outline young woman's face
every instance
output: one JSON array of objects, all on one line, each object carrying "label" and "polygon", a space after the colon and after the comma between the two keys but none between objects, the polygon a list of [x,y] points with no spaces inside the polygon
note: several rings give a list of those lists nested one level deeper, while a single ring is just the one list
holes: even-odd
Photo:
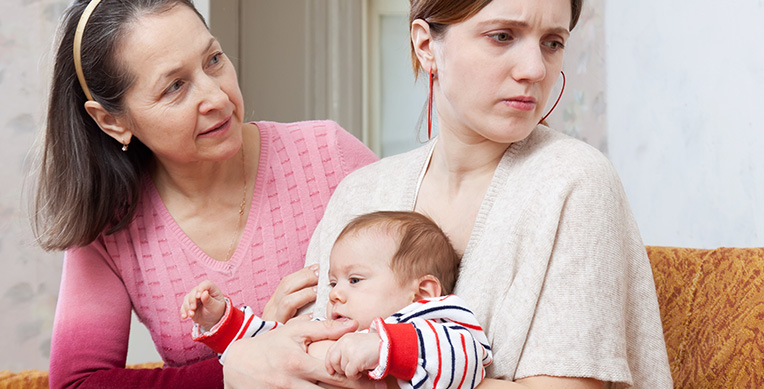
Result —
[{"label": "young woman's face", "polygon": [[222,51],[220,45],[209,32],[197,15],[186,6],[176,6],[166,12],[141,17],[130,29],[120,49],[120,57],[137,80],[125,96],[127,128],[150,149],[160,161],[184,162],[225,160],[235,154],[241,145],[241,132],[244,109],[242,98],[234,68]]},{"label": "young woman's face", "polygon": [[511,143],[524,139],[544,116],[546,103],[562,69],[564,45],[569,37],[568,27],[571,19],[570,0],[494,0],[473,17],[448,27],[444,35],[435,40],[433,46],[437,73],[436,102],[440,130],[500,143]]}]

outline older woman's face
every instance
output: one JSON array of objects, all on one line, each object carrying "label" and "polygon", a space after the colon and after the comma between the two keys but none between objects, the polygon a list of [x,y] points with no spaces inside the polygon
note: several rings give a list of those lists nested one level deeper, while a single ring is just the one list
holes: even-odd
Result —
[{"label": "older woman's face", "polygon": [[570,0],[494,0],[469,20],[449,26],[444,35],[435,41],[435,58],[437,69],[437,109],[441,131],[450,131],[466,136],[501,143],[511,143],[525,138],[540,120],[544,113],[546,103],[562,69],[564,45],[569,37],[568,27],[571,19]]},{"label": "older woman's face", "polygon": [[151,149],[160,162],[187,162],[223,160],[233,155],[241,146],[241,132],[244,107],[234,68],[223,53],[219,44],[192,10],[184,6],[175,6],[169,11],[141,17],[130,29],[121,46],[120,57],[137,80],[125,96],[128,127],[132,133]]}]

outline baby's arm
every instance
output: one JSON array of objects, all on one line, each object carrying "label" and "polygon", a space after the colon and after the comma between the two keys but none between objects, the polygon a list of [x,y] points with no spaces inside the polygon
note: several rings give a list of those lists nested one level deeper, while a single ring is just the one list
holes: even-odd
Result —
[{"label": "baby's arm", "polygon": [[379,363],[379,355],[380,339],[379,334],[372,332],[346,333],[330,347],[326,353],[325,361],[327,370],[330,374],[339,373],[343,374],[348,377],[355,379],[360,377],[368,371],[373,370]]},{"label": "baby's arm", "polygon": [[193,321],[201,326],[204,330],[208,330],[212,328],[218,323],[225,313],[226,305],[225,298],[222,292],[215,284],[208,280],[205,280],[191,290],[184,298],[180,313],[182,319],[186,319],[190,317]]},{"label": "baby's arm", "polygon": [[[315,358],[322,360],[327,360],[327,354],[329,350],[337,341],[331,340],[321,340],[323,341],[314,342],[308,345],[308,354]],[[396,378],[392,376],[388,376],[384,381],[387,389],[400,389]],[[370,379],[368,376],[364,375],[364,376],[360,378],[366,380]],[[351,335],[352,334],[347,334],[344,336]],[[374,352],[378,353],[378,349]],[[320,383],[319,386],[323,386]]]},{"label": "baby's arm", "polygon": [[475,388],[485,376],[485,367],[492,362],[492,353],[485,335],[477,320],[462,300],[455,296],[451,295],[429,300],[426,304],[412,305],[413,309],[406,311],[392,323],[387,323],[378,318],[373,322],[372,329],[380,333],[380,338],[384,340],[380,348],[380,365],[369,374],[373,379],[392,375],[414,387],[424,386],[439,389],[456,387]]}]

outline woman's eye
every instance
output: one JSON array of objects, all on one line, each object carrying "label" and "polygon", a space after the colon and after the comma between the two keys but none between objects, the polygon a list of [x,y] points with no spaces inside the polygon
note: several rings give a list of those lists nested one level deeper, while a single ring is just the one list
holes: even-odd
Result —
[{"label": "woman's eye", "polygon": [[179,80],[176,80],[166,89],[164,93],[167,94],[171,94],[180,90],[183,85],[184,85],[183,81]]},{"label": "woman's eye", "polygon": [[507,42],[511,41],[513,37],[507,32],[498,32],[491,35],[489,36],[498,42]]},{"label": "woman's eye", "polygon": [[562,42],[556,41],[548,41],[543,43],[548,48],[554,51],[560,50],[565,48],[565,46]]},{"label": "woman's eye", "polygon": [[221,52],[217,52],[211,57],[209,62],[211,66],[212,65],[216,65],[219,64],[222,60],[223,53]]}]

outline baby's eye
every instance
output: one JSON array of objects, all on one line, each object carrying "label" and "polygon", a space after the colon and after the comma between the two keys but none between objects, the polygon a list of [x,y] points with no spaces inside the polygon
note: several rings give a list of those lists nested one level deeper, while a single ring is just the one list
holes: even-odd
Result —
[{"label": "baby's eye", "polygon": [[349,279],[349,283],[351,284],[355,284],[361,281],[361,279],[356,277],[350,277]]},{"label": "baby's eye", "polygon": [[334,288],[336,285],[337,284],[336,281],[330,281],[329,284],[330,288]]}]

